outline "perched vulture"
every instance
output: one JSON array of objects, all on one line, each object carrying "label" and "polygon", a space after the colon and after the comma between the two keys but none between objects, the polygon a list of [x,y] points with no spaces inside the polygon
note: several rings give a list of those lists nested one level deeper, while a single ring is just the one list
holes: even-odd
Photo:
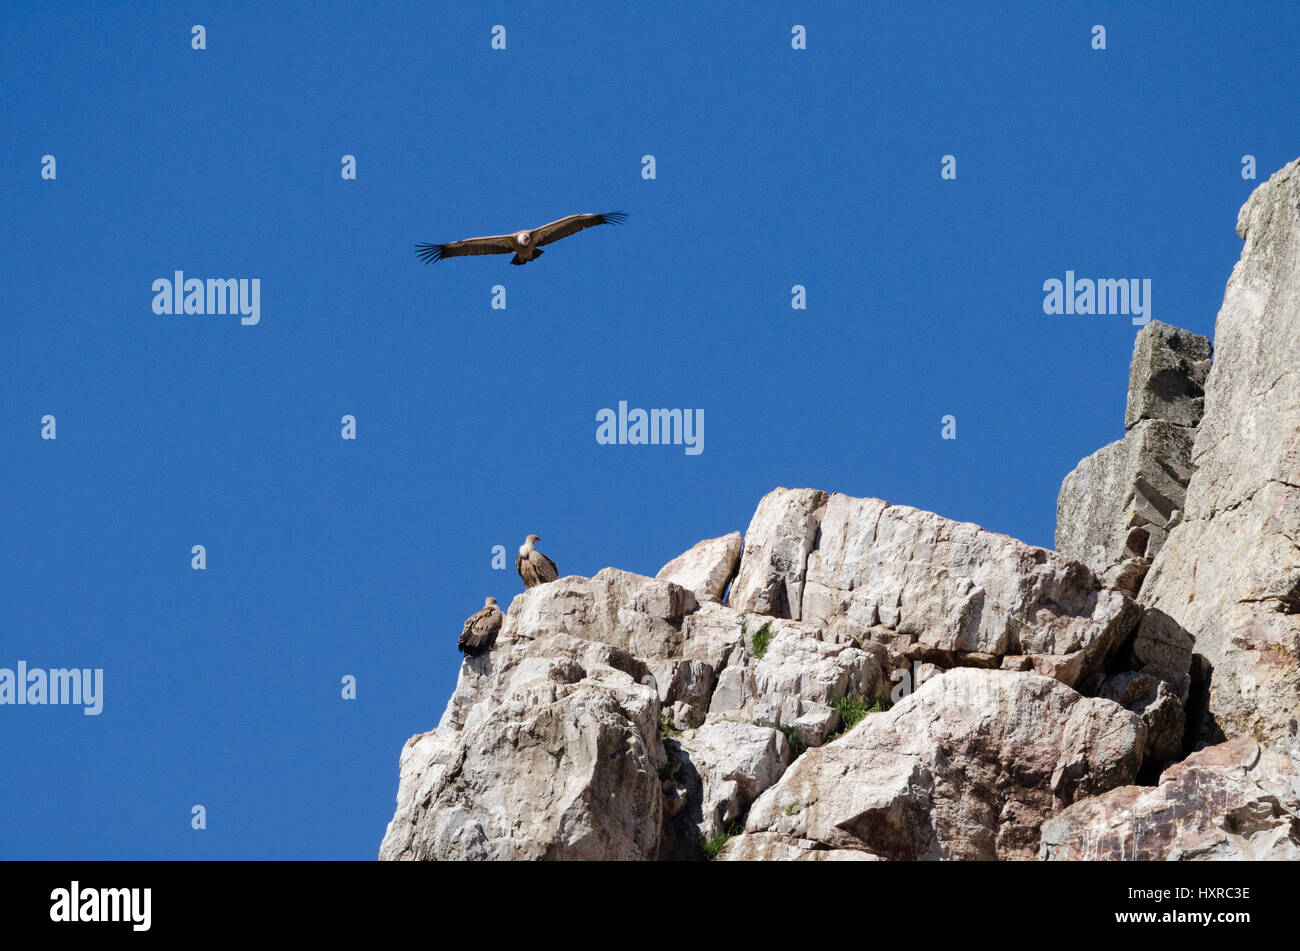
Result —
[{"label": "perched vulture", "polygon": [[499,610],[495,597],[488,597],[485,601],[485,607],[466,619],[462,633],[458,641],[458,649],[468,656],[476,656],[488,651],[495,641],[504,621],[504,614]]},{"label": "perched vulture", "polygon": [[520,549],[516,561],[517,570],[525,585],[526,589],[559,579],[556,565],[547,557],[534,547],[541,537],[529,534]]},{"label": "perched vulture", "polygon": [[541,246],[557,241],[590,227],[606,224],[619,225],[627,219],[622,211],[603,214],[581,214],[568,216],[530,231],[525,230],[511,234],[471,238],[444,244],[421,243],[416,245],[416,253],[426,264],[450,257],[476,255],[514,253],[511,265],[522,265],[543,254]]}]

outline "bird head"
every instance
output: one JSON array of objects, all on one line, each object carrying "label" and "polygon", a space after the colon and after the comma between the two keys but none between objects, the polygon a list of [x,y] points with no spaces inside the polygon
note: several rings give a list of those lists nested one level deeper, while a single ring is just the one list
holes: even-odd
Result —
[{"label": "bird head", "polygon": [[517,239],[521,245],[528,245],[531,240],[531,233],[526,231],[518,234]]},{"label": "bird head", "polygon": [[526,543],[530,545],[534,545],[541,540],[540,537],[533,534],[531,534],[526,537]]},{"label": "bird head", "polygon": [[498,603],[496,597],[487,597],[485,600],[485,607],[497,607]]}]

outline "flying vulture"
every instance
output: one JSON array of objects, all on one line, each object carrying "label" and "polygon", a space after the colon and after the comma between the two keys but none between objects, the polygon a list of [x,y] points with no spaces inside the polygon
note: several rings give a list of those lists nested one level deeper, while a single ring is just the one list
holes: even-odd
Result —
[{"label": "flying vulture", "polygon": [[541,246],[557,241],[590,227],[607,224],[619,225],[627,219],[622,211],[602,214],[576,214],[557,220],[530,231],[525,230],[511,234],[471,238],[444,244],[416,244],[416,253],[426,263],[450,257],[476,255],[514,253],[511,265],[522,265],[542,255]]},{"label": "flying vulture", "polygon": [[529,534],[520,549],[516,561],[516,568],[524,583],[526,589],[558,579],[558,571],[555,564],[547,557],[535,548],[535,543],[541,540],[539,536]]},{"label": "flying vulture", "polygon": [[465,622],[463,631],[458,641],[458,649],[468,656],[476,656],[488,651],[495,641],[504,621],[504,614],[499,610],[495,597],[487,597],[484,608],[469,617]]}]

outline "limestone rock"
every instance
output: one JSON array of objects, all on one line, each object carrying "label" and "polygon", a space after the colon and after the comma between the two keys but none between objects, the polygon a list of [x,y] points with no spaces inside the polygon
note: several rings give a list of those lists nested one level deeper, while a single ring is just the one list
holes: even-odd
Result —
[{"label": "limestone rock", "polygon": [[712,665],[704,661],[692,659],[674,659],[658,664],[655,678],[662,704],[673,727],[677,729],[687,729],[699,726],[704,720],[709,707],[716,679],[715,671]]},{"label": "limestone rock", "polygon": [[741,536],[738,531],[724,536],[699,542],[686,552],[673,559],[660,570],[655,578],[673,582],[693,592],[699,601],[720,601],[736,572],[739,563],[741,548]]},{"label": "limestone rock", "polygon": [[1181,758],[1186,727],[1186,713],[1183,703],[1168,683],[1151,674],[1135,671],[1127,671],[1108,678],[1096,695],[1115,702],[1141,716],[1147,728],[1147,738],[1143,755],[1143,776],[1156,776],[1165,767]]},{"label": "limestone rock", "polygon": [[1058,498],[1055,546],[1060,554],[1083,561],[1106,582],[1134,595],[1180,513],[1192,472],[1191,455],[1195,429],[1160,420],[1144,419],[1120,440],[1085,458],[1064,480]]},{"label": "limestone rock", "polygon": [[613,645],[644,659],[680,657],[683,643],[682,624],[685,617],[699,607],[694,593],[672,582],[653,579],[607,567],[591,579],[571,576],[527,590],[513,600],[498,640],[508,641],[560,633]]},{"label": "limestone rock", "polygon": [[462,667],[463,703],[450,705],[437,731],[414,738],[402,753],[398,806],[381,846],[380,859],[574,859],[619,860],[654,858],[658,851],[663,797],[657,771],[667,763],[659,735],[659,701],[654,691],[618,668],[575,660],[590,651],[616,653],[609,645],[575,643],[565,634],[486,655],[503,668],[489,672]]},{"label": "limestone rock", "polygon": [[763,497],[746,532],[740,565],[728,601],[730,606],[742,612],[757,613],[783,618],[799,619],[805,566],[816,537],[819,511],[829,496],[820,490],[779,488]]},{"label": "limestone rock", "polygon": [[1190,672],[1195,641],[1192,635],[1165,613],[1157,609],[1146,609],[1130,646],[1129,655],[1119,664],[1123,669],[1138,670],[1151,674],[1171,685],[1181,702],[1187,702],[1190,683]]},{"label": "limestone rock", "polygon": [[859,499],[837,494],[829,497],[821,514],[815,547],[809,554],[800,615],[806,622],[824,624],[831,630],[863,640],[889,640],[901,634],[910,640],[909,656],[944,667],[965,666],[995,667],[1006,656],[1029,656],[1033,668],[1071,685],[1101,668],[1136,625],[1141,609],[1120,592],[1105,588],[1085,566],[1050,551],[927,512],[874,499]]},{"label": "limestone rock", "polygon": [[880,857],[855,849],[825,849],[810,840],[792,840],[782,835],[765,833],[746,833],[729,841],[719,856],[720,860],[735,861],[882,861]]},{"label": "limestone rock", "polygon": [[1300,517],[1300,339],[1295,322],[1300,311],[1300,160],[1286,166],[1257,188],[1241,210],[1236,228],[1246,244],[1229,280],[1215,329],[1215,362],[1205,384],[1204,415],[1198,428],[1193,453],[1194,466],[1182,518],[1157,556],[1140,592],[1144,603],[1163,612],[1196,637],[1196,649],[1213,668],[1208,707],[1215,723],[1228,736],[1248,736],[1300,757]]},{"label": "limestone rock", "polygon": [[509,693],[532,681],[581,677],[581,671],[598,671],[611,669],[638,683],[643,683],[649,670],[646,664],[626,651],[607,644],[564,635],[551,634],[504,644],[499,638],[496,650],[465,660],[460,670],[457,685],[438,724],[441,737],[449,736],[451,732],[468,730],[491,715]]},{"label": "limestone rock", "polygon": [[1130,370],[1124,437],[1085,458],[1064,480],[1058,498],[1055,546],[1060,553],[1084,562],[1110,585],[1135,595],[1150,565],[1181,513],[1192,468],[1192,447],[1204,404],[1204,384],[1210,367],[1211,345],[1207,338],[1152,320],[1137,334]]},{"label": "limestone rock", "polygon": [[665,825],[664,842],[660,857],[680,859],[698,858],[702,842],[724,832],[747,813],[753,801],[779,778],[791,760],[791,750],[782,733],[769,727],[722,720],[665,740],[670,759],[669,767],[672,772],[670,801],[680,801],[683,805]]},{"label": "limestone rock", "polygon": [[1300,859],[1300,767],[1288,757],[1264,748],[1247,736],[1199,751],[1165,771],[1156,787],[1125,786],[1074,804],[1043,825],[1040,855],[1042,859],[1061,860],[1295,860]]},{"label": "limestone rock", "polygon": [[[794,850],[849,849],[888,859],[1008,859],[1036,856],[1041,822],[1074,801],[1129,783],[1138,771],[1146,730],[1141,718],[1107,699],[1085,698],[1059,682],[1039,674],[958,668],[938,676],[886,713],[870,715],[839,740],[804,754],[752,806],[743,837],[723,852],[725,858],[747,857],[761,851],[746,839],[765,836],[764,853],[788,857]],[[785,840],[780,849],[771,839],[775,835]]]},{"label": "limestone rock", "polygon": [[[839,716],[831,704],[847,695],[872,700],[888,694],[881,664],[884,650],[869,644],[865,650],[848,642],[826,639],[820,627],[791,620],[765,619],[761,627],[751,615],[749,650],[722,671],[709,708],[709,720],[738,719],[775,727],[790,727],[804,747],[819,746],[838,724]],[[753,660],[754,638],[768,638],[762,658]]]},{"label": "limestone rock", "polygon": [[683,657],[709,662],[715,671],[720,671],[743,652],[746,637],[742,629],[745,625],[745,617],[739,612],[712,602],[702,602],[698,610],[688,615],[682,624],[683,644]]},{"label": "limestone rock", "polygon": [[1142,420],[1159,420],[1194,428],[1200,421],[1204,407],[1204,385],[1211,365],[1212,347],[1210,339],[1153,319],[1137,333],[1130,369],[1129,386],[1124,426],[1131,430]]}]

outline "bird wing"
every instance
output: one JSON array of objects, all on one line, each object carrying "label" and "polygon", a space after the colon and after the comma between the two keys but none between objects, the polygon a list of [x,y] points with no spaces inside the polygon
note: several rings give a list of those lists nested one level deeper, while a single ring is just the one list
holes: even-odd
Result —
[{"label": "bird wing", "polygon": [[485,608],[468,618],[458,644],[460,650],[473,653],[491,645],[500,629],[504,615],[489,608]]},{"label": "bird wing", "polygon": [[416,245],[416,253],[426,264],[449,257],[476,255],[511,253],[518,250],[514,245],[514,235],[500,235],[472,238],[444,244],[421,243]]},{"label": "bird wing", "polygon": [[535,548],[530,554],[530,559],[538,577],[543,583],[558,580],[558,570],[554,562]]},{"label": "bird wing", "polygon": [[539,577],[538,564],[528,556],[521,554],[516,557],[516,570],[523,581],[526,589],[541,583],[547,579]]},{"label": "bird wing", "polygon": [[467,618],[458,642],[458,645],[462,651],[473,634],[476,623],[484,614],[485,608]]},{"label": "bird wing", "polygon": [[551,243],[590,227],[607,224],[617,225],[623,223],[627,217],[622,211],[602,214],[584,214],[572,215],[544,225],[532,231],[535,237],[534,244],[540,246]]}]

